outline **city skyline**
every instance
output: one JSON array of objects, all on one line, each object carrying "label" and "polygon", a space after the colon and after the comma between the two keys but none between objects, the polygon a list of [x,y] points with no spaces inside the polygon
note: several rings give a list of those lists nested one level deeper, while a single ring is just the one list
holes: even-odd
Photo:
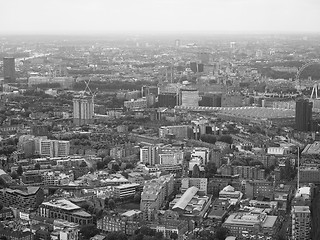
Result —
[{"label": "city skyline", "polygon": [[27,0],[29,1],[15,0],[1,2],[2,13],[0,17],[0,34],[89,34],[128,33],[175,33],[192,32],[217,33],[320,33],[320,26],[316,23],[320,22],[320,16],[318,12],[320,8],[320,2],[316,0],[237,0],[203,0],[197,1],[183,0],[139,0],[131,1],[127,0],[109,1],[96,0],[92,1],[82,0],[77,1],[71,0],[64,1],[60,0],[54,1]]}]

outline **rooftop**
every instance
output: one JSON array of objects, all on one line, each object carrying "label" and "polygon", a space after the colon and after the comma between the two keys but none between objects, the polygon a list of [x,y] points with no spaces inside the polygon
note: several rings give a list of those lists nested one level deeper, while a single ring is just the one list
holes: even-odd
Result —
[{"label": "rooftop", "polygon": [[69,211],[76,210],[78,210],[82,209],[78,206],[67,200],[63,199],[58,199],[60,200],[54,200],[47,202],[43,202],[42,204],[44,205],[53,207],[58,208]]},{"label": "rooftop", "polygon": [[199,189],[198,188],[193,186],[193,187],[188,188],[186,191],[177,202],[172,208],[173,209],[179,208],[181,209],[185,209],[194,196],[195,196]]}]

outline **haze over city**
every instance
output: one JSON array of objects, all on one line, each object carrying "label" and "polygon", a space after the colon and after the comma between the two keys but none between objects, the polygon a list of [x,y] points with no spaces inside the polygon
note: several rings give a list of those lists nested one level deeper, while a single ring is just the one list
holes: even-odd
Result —
[{"label": "haze over city", "polygon": [[320,32],[320,17],[319,13],[320,7],[320,1],[314,0],[201,0],[197,1],[185,0],[125,0],[111,1],[95,0],[91,1],[85,0],[57,0],[53,1],[45,0],[12,0],[1,2],[0,29],[0,34],[106,34],[111,32],[120,33],[155,33],[172,32],[176,33],[187,32],[227,33],[234,32],[275,33]]}]

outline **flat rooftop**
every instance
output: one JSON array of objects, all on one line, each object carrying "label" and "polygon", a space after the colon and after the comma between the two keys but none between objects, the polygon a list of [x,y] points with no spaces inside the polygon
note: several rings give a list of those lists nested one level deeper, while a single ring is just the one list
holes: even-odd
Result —
[{"label": "flat rooftop", "polygon": [[48,202],[44,202],[41,204],[48,206],[62,209],[68,211],[76,210],[80,210],[81,208],[75,204],[67,200],[63,199],[58,199],[60,200],[53,200]]}]

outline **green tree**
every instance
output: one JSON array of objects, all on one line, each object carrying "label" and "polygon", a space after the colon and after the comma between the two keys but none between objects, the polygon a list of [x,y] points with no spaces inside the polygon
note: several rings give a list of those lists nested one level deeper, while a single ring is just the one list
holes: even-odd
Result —
[{"label": "green tree", "polygon": [[230,230],[224,227],[220,227],[218,228],[217,228],[214,235],[215,239],[220,240],[225,240],[228,235],[229,231]]},{"label": "green tree", "polygon": [[205,174],[206,178],[212,178],[217,171],[217,168],[214,162],[210,161],[205,165]]},{"label": "green tree", "polygon": [[134,196],[134,202],[136,203],[140,203],[141,199],[141,192],[137,192]]},{"label": "green tree", "polygon": [[17,169],[17,173],[20,177],[23,173],[23,170],[21,165],[19,165],[19,167]]},{"label": "green tree", "polygon": [[11,176],[14,180],[15,179],[19,178],[19,176],[17,172],[15,171],[14,170],[11,174]]},{"label": "green tree", "polygon": [[109,199],[108,203],[108,207],[112,210],[114,210],[116,206],[116,204],[114,200],[113,199]]},{"label": "green tree", "polygon": [[80,229],[80,232],[85,239],[89,239],[99,233],[99,231],[96,226],[95,224],[91,224],[87,225],[83,225]]},{"label": "green tree", "polygon": [[34,167],[36,171],[37,170],[40,170],[41,167],[39,163],[36,163]]},{"label": "green tree", "polygon": [[200,138],[201,141],[213,144],[215,144],[216,140],[217,140],[215,136],[210,134],[202,134]]},{"label": "green tree", "polygon": [[170,238],[174,240],[178,239],[178,234],[176,232],[172,232],[174,233],[171,233]]},{"label": "green tree", "polygon": [[82,161],[80,165],[81,168],[86,168],[87,166],[86,162],[84,161]]},{"label": "green tree", "polygon": [[230,144],[234,143],[233,142],[233,140],[231,136],[229,135],[223,135],[219,137],[219,141],[224,142]]},{"label": "green tree", "polygon": [[111,232],[107,234],[105,240],[128,240],[128,238],[126,234],[122,232]]},{"label": "green tree", "polygon": [[192,173],[192,177],[195,178],[199,178],[200,176],[200,169],[198,165],[196,163],[193,167]]}]

